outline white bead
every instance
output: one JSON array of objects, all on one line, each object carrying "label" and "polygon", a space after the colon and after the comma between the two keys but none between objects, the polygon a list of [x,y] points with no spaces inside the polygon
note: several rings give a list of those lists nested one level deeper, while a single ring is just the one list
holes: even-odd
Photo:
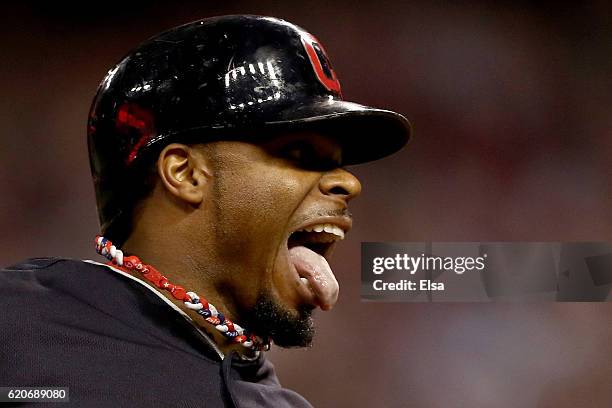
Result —
[{"label": "white bead", "polygon": [[209,309],[211,312],[211,316],[214,317],[218,316],[218,312],[214,305],[213,305],[209,303]]},{"label": "white bead", "polygon": [[97,241],[97,244],[100,245],[101,245],[103,239],[104,238],[100,236]]},{"label": "white bead", "polygon": [[225,325],[218,325],[216,326],[215,326],[218,331],[219,329],[219,331],[224,333],[228,331],[228,327]]},{"label": "white bead", "polygon": [[116,254],[117,249],[113,244],[110,249],[110,253],[113,258],[117,255]]},{"label": "white bead", "polygon": [[116,252],[116,256],[115,258],[118,265],[122,266],[123,264],[123,252],[121,250],[117,250]]},{"label": "white bead", "polygon": [[242,343],[243,346],[248,348],[252,347],[253,343],[252,341],[248,340]]},{"label": "white bead", "polygon": [[185,302],[183,303],[187,306],[186,307],[192,310],[200,310],[204,307],[201,303],[197,303],[195,304],[191,302]]},{"label": "white bead", "polygon": [[235,331],[239,334],[237,335],[243,335],[244,331],[244,329],[239,325],[235,323],[234,322],[234,327]]}]

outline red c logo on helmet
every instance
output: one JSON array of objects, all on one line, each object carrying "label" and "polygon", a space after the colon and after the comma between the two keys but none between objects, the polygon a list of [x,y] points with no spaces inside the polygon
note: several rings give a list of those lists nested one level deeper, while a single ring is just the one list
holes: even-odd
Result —
[{"label": "red c logo on helmet", "polygon": [[303,33],[301,39],[316,76],[320,83],[328,90],[340,96],[341,96],[341,89],[339,81],[323,48],[316,38],[308,33]]}]

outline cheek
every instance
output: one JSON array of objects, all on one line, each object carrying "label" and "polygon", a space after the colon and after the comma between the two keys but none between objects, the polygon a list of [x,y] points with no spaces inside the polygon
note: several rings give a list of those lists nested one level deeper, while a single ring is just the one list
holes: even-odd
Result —
[{"label": "cheek", "polygon": [[267,167],[254,166],[241,172],[244,176],[239,178],[236,174],[224,176],[217,189],[217,223],[218,235],[230,256],[238,261],[243,262],[245,257],[253,260],[270,262],[270,257],[275,256],[279,244],[284,238],[289,220],[294,212],[300,205],[312,187],[312,181],[294,171],[275,171]]}]

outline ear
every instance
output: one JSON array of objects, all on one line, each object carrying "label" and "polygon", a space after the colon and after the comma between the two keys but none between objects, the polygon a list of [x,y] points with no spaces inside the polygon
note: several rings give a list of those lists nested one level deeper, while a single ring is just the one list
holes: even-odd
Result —
[{"label": "ear", "polygon": [[166,190],[171,194],[179,199],[196,206],[202,202],[205,196],[207,183],[211,173],[208,164],[202,154],[192,147],[183,144],[173,143],[166,146],[161,152],[158,157],[157,168],[160,178]]}]

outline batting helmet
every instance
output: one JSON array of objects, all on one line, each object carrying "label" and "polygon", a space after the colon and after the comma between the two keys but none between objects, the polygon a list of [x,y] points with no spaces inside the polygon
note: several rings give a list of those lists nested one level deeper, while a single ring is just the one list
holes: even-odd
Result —
[{"label": "batting helmet", "polygon": [[343,101],[339,81],[321,43],[305,30],[280,19],[259,16],[237,15],[204,19],[174,28],[149,39],[131,52],[110,70],[100,85],[90,111],[88,126],[88,148],[102,233],[109,235],[107,229],[132,210],[134,185],[129,182],[166,145],[172,142],[197,143],[228,138],[254,140],[276,130],[311,128],[324,131],[338,138],[343,148],[343,164],[353,164],[378,159],[399,150],[410,137],[410,124],[401,114]]}]

